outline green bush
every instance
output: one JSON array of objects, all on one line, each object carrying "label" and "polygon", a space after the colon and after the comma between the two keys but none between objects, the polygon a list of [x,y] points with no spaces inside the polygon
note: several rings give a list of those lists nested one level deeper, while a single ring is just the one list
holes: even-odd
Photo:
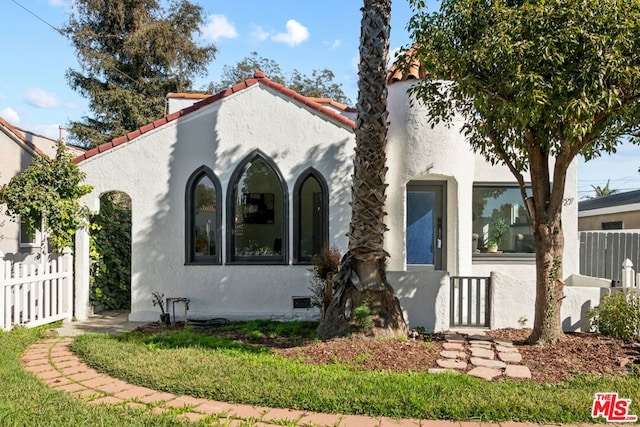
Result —
[{"label": "green bush", "polygon": [[626,341],[631,341],[639,338],[640,324],[640,297],[637,293],[617,291],[603,297],[600,305],[590,309],[588,313],[591,329],[611,337],[620,338]]},{"label": "green bush", "polygon": [[118,192],[111,192],[100,196],[100,213],[92,217],[91,242],[92,246],[91,255],[92,261],[91,270],[91,286],[90,299],[93,305],[102,304],[107,309],[123,309],[130,308],[131,258],[131,200],[126,194]]}]

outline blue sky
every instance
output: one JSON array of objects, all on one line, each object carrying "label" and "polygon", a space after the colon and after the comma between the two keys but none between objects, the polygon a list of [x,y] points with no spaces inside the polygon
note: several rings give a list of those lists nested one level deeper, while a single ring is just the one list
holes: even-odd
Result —
[{"label": "blue sky", "polygon": [[[235,0],[191,0],[201,4],[204,8],[207,19],[201,40],[214,43],[218,48],[216,59],[211,63],[207,77],[197,79],[196,88],[202,88],[212,81],[218,81],[224,65],[233,65],[255,50],[260,56],[277,61],[286,74],[296,69],[306,74],[315,69],[331,69],[348,96],[355,102],[357,95],[357,73],[356,68],[360,26],[360,0],[324,0],[320,2],[305,0]],[[65,78],[65,71],[70,68],[78,68],[75,53],[69,41],[54,31],[47,23],[56,27],[62,26],[68,18],[69,0],[15,0],[5,0],[3,4],[3,23],[0,27],[0,50],[3,60],[0,69],[0,116],[19,127],[52,137],[57,137],[58,127],[87,114],[87,103],[81,96],[70,89]],[[607,179],[611,179],[610,187],[622,191],[640,189],[640,146],[623,145],[615,156],[606,156],[585,164],[581,161],[579,169],[579,198],[588,195],[592,185],[605,185]],[[409,43],[406,25],[412,12],[406,0],[392,0],[392,17],[391,48],[394,49]],[[18,5],[19,3],[33,12],[37,18]]]}]

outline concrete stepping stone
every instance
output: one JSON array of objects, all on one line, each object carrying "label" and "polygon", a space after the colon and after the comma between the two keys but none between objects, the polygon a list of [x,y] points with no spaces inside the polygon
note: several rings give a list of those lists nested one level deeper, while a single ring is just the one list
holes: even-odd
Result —
[{"label": "concrete stepping stone", "polygon": [[530,369],[526,366],[520,365],[507,365],[505,372],[505,376],[512,378],[530,379],[532,376]]},{"label": "concrete stepping stone", "polygon": [[466,359],[466,353],[463,351],[446,351],[446,350],[440,352],[440,356],[446,359]]},{"label": "concrete stepping stone", "polygon": [[502,369],[506,368],[507,364],[501,361],[496,360],[492,360],[476,357],[471,357],[470,360],[471,364],[475,366],[479,366],[491,368]]},{"label": "concrete stepping stone", "polygon": [[476,347],[485,348],[489,349],[492,348],[492,344],[490,342],[486,342],[472,341],[474,342],[470,342],[470,347]]},{"label": "concrete stepping stone", "polygon": [[510,346],[496,345],[496,351],[504,353],[516,352],[517,354],[519,351],[516,347]]},{"label": "concrete stepping stone", "polygon": [[473,341],[485,341],[489,342],[492,341],[492,338],[486,335],[482,334],[475,334],[473,335],[469,335],[467,338],[468,340]]},{"label": "concrete stepping stone", "polygon": [[502,376],[502,371],[498,369],[487,367],[475,367],[466,374],[473,376],[489,381],[493,380],[494,378]]},{"label": "concrete stepping stone", "polygon": [[445,350],[454,351],[463,351],[464,349],[464,345],[461,343],[455,343],[445,342],[444,344],[443,342],[443,347]]},{"label": "concrete stepping stone", "polygon": [[446,335],[445,336],[445,341],[452,343],[463,343],[465,342],[465,338],[461,335],[457,334],[448,334]]},{"label": "concrete stepping stone", "polygon": [[498,358],[502,361],[508,363],[519,363],[522,361],[522,357],[520,353],[510,352],[502,352],[498,353]]},{"label": "concrete stepping stone", "polygon": [[456,369],[465,370],[467,367],[467,363],[463,361],[459,360],[447,359],[439,359],[435,362],[442,368],[451,369]]},{"label": "concrete stepping stone", "polygon": [[513,342],[504,340],[494,339],[493,342],[497,345],[499,345],[507,347],[512,347],[514,346]]},{"label": "concrete stepping stone", "polygon": [[495,355],[493,351],[494,350],[489,349],[479,348],[471,348],[470,350],[473,357],[478,357],[486,359],[495,359]]}]

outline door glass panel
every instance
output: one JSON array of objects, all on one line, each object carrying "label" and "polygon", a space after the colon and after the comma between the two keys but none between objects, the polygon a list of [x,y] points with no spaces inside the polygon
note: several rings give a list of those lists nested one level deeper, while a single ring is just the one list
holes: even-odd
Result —
[{"label": "door glass panel", "polygon": [[419,191],[421,192],[407,191],[407,227],[406,234],[407,264],[435,264],[434,247],[434,227],[436,215],[436,193],[431,191]]}]

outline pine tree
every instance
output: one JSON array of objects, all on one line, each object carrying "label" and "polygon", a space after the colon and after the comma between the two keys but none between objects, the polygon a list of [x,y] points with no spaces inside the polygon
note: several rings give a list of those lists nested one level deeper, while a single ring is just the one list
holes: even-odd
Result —
[{"label": "pine tree", "polygon": [[155,0],[78,0],[64,31],[71,39],[78,56],[80,70],[68,69],[67,78],[72,88],[88,98],[91,115],[71,123],[70,133],[80,144],[93,147],[157,119],[164,114],[166,93],[183,91],[190,88],[193,78],[204,73],[208,64],[214,57],[216,50],[214,45],[198,46],[193,39],[204,19],[202,8],[185,0],[171,2],[165,9]]}]

